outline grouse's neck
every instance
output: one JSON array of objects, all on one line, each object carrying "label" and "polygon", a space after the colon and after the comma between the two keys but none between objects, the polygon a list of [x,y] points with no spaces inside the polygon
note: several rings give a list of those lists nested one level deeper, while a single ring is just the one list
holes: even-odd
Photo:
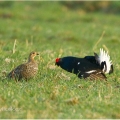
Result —
[{"label": "grouse's neck", "polygon": [[29,57],[28,62],[31,62],[35,63],[34,57]]}]

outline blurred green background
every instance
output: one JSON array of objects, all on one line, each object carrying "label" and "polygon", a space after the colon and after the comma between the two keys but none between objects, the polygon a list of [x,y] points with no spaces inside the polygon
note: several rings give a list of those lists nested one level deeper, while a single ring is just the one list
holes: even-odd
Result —
[{"label": "blurred green background", "polygon": [[[119,55],[120,47],[119,49],[120,42],[120,1],[97,1],[99,2],[91,1],[44,1],[0,1],[0,72],[0,118],[46,118],[53,118],[60,119],[65,118],[69,119],[76,118],[76,119],[81,118],[81,119],[86,118],[113,118],[120,118],[120,74],[120,53]],[[114,69],[114,73],[106,76],[108,77],[108,82],[100,81],[89,81],[81,80],[75,75],[67,72],[56,66],[55,65],[55,59],[58,57],[68,56],[72,56],[83,57],[87,55],[93,55],[94,52],[98,53],[101,47],[108,51],[110,55],[113,62]],[[16,84],[14,80],[9,80],[4,76],[18,65],[26,61],[29,53],[34,50],[40,53],[40,57],[35,59],[39,62],[39,70],[36,78],[31,80],[27,82],[23,81]]]}]

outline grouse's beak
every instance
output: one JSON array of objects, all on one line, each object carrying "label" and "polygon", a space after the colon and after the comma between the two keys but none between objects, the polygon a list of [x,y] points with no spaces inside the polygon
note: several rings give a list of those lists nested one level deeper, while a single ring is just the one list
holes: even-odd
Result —
[{"label": "grouse's beak", "polygon": [[55,63],[55,65],[60,66],[60,64],[59,63]]},{"label": "grouse's beak", "polygon": [[54,64],[58,66],[58,62],[54,62],[56,63]]},{"label": "grouse's beak", "polygon": [[39,53],[36,53],[36,55],[39,55]]}]

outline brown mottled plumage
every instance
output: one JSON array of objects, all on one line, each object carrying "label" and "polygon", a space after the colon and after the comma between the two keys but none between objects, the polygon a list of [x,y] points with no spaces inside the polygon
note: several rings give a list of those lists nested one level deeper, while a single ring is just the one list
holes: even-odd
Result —
[{"label": "brown mottled plumage", "polygon": [[31,52],[28,59],[28,62],[20,65],[18,66],[9,73],[8,76],[10,78],[14,78],[16,81],[16,79],[21,80],[22,78],[26,80],[28,80],[30,78],[34,77],[37,73],[38,69],[38,65],[36,61],[34,59],[35,56],[40,54],[36,53],[38,52]]},{"label": "brown mottled plumage", "polygon": [[107,78],[101,70],[97,69],[96,71],[90,74],[89,79],[92,80],[98,80],[96,79],[103,80],[107,80]]}]

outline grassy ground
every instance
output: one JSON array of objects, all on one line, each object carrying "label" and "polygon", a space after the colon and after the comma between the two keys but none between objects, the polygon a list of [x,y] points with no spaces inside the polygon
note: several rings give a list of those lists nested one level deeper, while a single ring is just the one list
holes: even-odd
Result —
[{"label": "grassy ground", "polygon": [[[91,13],[86,13],[78,9],[76,10],[70,10],[58,2],[8,2],[10,3],[0,7],[0,72],[0,118],[120,118],[120,72],[119,74],[120,65],[119,46],[120,42],[119,37],[120,39],[120,16],[115,15],[111,14]],[[69,55],[80,57],[84,57],[86,55],[93,55],[93,52],[99,52],[100,47],[102,47],[108,50],[113,62],[114,66],[114,73],[108,76],[108,82],[100,81],[89,81],[81,80],[74,75],[65,71],[54,65],[56,57],[61,57]],[[9,80],[3,75],[14,68],[16,66],[26,61],[29,53],[34,50],[39,51],[40,56],[35,58],[39,63],[39,71],[36,77],[27,82],[24,81],[16,83],[14,80]],[[15,48],[13,47],[16,39]],[[103,33],[102,39],[100,38]]]}]

